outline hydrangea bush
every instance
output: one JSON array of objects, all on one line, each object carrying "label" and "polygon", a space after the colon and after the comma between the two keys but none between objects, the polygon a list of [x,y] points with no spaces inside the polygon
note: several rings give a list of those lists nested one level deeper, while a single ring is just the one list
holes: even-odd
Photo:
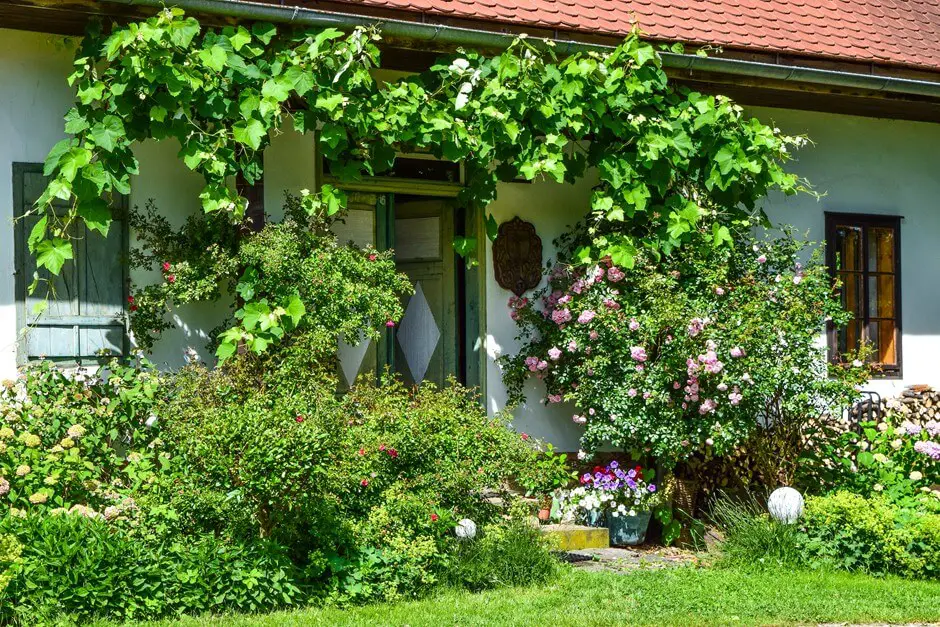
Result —
[{"label": "hydrangea bush", "polygon": [[849,356],[847,363],[830,364],[819,340],[827,322],[839,328],[850,316],[841,308],[819,251],[785,231],[758,239],[743,229],[727,247],[687,247],[661,258],[648,254],[638,256],[634,268],[620,267],[607,258],[590,265],[572,263],[581,238],[577,231],[561,241],[558,261],[546,269],[546,286],[529,299],[511,299],[509,315],[518,323],[520,352],[504,360],[504,377],[515,401],[524,402],[523,383],[532,376],[543,381],[546,403],[569,403],[573,422],[583,426],[582,459],[606,443],[627,450],[638,460],[647,454],[669,467],[705,451],[720,455],[743,443],[758,427],[781,424],[795,416],[804,421],[852,400],[867,371],[862,361]]}]

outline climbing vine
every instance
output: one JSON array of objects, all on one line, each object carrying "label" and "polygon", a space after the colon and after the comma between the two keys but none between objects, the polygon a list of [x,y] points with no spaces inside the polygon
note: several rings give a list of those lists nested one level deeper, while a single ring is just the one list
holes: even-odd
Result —
[{"label": "climbing vine", "polygon": [[[466,165],[467,179],[460,201],[482,209],[495,197],[498,181],[544,177],[563,182],[596,172],[587,243],[576,252],[576,261],[586,263],[609,257],[620,267],[630,268],[639,250],[658,256],[684,245],[721,246],[755,213],[757,201],[774,188],[790,195],[803,185],[782,167],[801,140],[743,115],[742,109],[727,98],[702,94],[669,84],[656,50],[634,33],[607,54],[584,53],[557,60],[549,44],[522,39],[492,58],[469,50],[444,58],[424,73],[389,82],[377,81],[372,71],[380,66],[379,30],[304,29],[260,23],[209,29],[177,9],[166,9],[146,21],[111,27],[92,26],[80,45],[69,81],[76,89],[76,101],[64,119],[69,137],[53,147],[44,165],[51,182],[34,210],[43,214],[27,240],[39,266],[56,275],[72,254],[73,222],[82,221],[90,229],[105,234],[111,222],[108,196],[130,192],[130,177],[139,171],[132,144],[147,139],[177,139],[183,162],[207,181],[200,198],[206,212],[224,214],[237,223],[244,215],[246,202],[229,183],[238,174],[251,184],[262,176],[262,153],[273,135],[289,122],[300,132],[317,132],[319,153],[342,180],[380,174],[393,166],[397,152],[421,150]],[[51,211],[56,200],[69,203],[66,213]],[[457,248],[466,252],[474,242],[464,240]]]}]

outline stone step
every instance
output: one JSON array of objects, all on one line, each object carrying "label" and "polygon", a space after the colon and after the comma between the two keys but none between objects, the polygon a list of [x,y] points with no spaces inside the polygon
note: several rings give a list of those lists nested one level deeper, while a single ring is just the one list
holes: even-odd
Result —
[{"label": "stone step", "polygon": [[566,551],[609,548],[609,530],[605,527],[595,527],[566,524],[541,525],[541,531],[552,540],[557,550]]}]

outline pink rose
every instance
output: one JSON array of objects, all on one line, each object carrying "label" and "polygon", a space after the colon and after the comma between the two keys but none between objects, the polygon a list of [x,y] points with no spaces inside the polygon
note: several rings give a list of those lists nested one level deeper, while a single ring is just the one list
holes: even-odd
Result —
[{"label": "pink rose", "polygon": [[585,310],[578,317],[577,321],[582,324],[586,324],[592,321],[596,315],[595,311],[589,310]]},{"label": "pink rose", "polygon": [[548,350],[548,355],[551,360],[556,361],[562,356],[562,352],[558,347],[553,347]]},{"label": "pink rose", "polygon": [[629,329],[632,331],[637,331],[640,327],[640,325],[636,318],[631,318],[630,322],[629,323]]},{"label": "pink rose", "polygon": [[634,360],[642,363],[646,361],[648,357],[645,348],[641,346],[632,346],[631,349],[631,356]]}]

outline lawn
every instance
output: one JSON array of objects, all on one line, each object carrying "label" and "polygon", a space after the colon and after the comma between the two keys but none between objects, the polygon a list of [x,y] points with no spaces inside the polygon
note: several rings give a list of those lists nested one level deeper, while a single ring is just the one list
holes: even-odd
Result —
[{"label": "lawn", "polygon": [[[899,623],[940,621],[940,582],[925,582],[839,573],[787,571],[678,568],[673,570],[642,571],[626,574],[567,572],[555,585],[533,588],[497,590],[480,594],[447,593],[416,602],[374,605],[346,610],[332,609],[312,609],[250,617],[226,617],[224,623],[233,627],[267,627],[305,625],[461,625],[662,625],[775,625],[838,622],[856,623],[877,622]],[[192,627],[221,624],[221,619],[208,617],[148,624],[154,627]]]}]

